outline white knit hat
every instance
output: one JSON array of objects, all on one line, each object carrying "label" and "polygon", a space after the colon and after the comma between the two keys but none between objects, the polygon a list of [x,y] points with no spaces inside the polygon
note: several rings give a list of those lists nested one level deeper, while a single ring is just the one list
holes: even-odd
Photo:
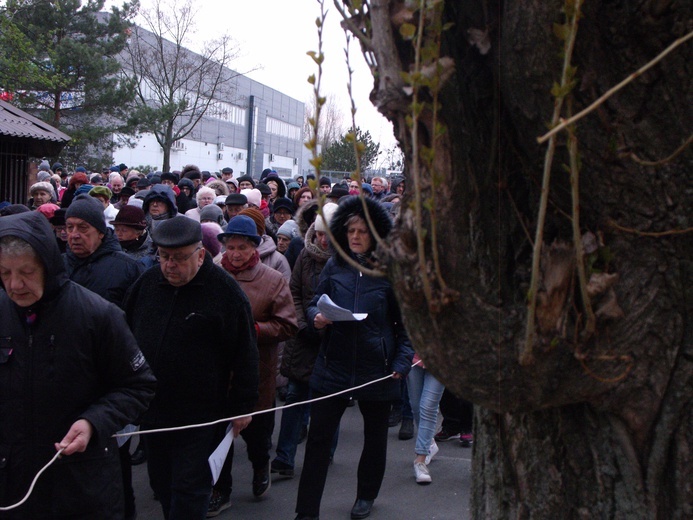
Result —
[{"label": "white knit hat", "polygon": [[241,194],[245,195],[249,204],[252,204],[259,208],[261,204],[262,196],[261,192],[257,189],[253,188],[254,189],[245,189],[241,190]]},{"label": "white knit hat", "polygon": [[317,215],[314,225],[316,231],[326,232],[329,225],[332,217],[338,207],[338,204],[332,203],[327,203],[323,205],[322,211],[322,215]]}]

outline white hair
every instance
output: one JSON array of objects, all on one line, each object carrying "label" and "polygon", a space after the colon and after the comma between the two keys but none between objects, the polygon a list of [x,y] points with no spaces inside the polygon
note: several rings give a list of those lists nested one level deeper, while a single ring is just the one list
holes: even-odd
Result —
[{"label": "white hair", "polygon": [[124,184],[124,180],[121,174],[117,172],[113,172],[109,174],[109,182],[112,183],[114,179],[120,179]]},{"label": "white hair", "polygon": [[205,186],[201,187],[200,187],[196,195],[196,199],[199,203],[200,200],[203,195],[210,195],[213,197],[211,198],[216,198],[217,194],[214,190]]},{"label": "white hair", "polygon": [[3,255],[14,257],[28,255],[34,257],[38,257],[37,253],[29,243],[22,239],[15,236],[6,236],[1,238],[0,239],[0,256],[5,256]]}]

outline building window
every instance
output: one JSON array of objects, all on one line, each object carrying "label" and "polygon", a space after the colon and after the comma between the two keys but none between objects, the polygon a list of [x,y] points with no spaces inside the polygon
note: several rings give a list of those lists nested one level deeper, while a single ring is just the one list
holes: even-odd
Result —
[{"label": "building window", "polygon": [[294,140],[301,140],[301,128],[271,117],[266,117],[266,132],[270,134],[288,138]]},{"label": "building window", "polygon": [[246,109],[237,106],[229,103],[213,99],[206,114],[207,116],[229,122],[233,124],[244,126],[247,118]]}]

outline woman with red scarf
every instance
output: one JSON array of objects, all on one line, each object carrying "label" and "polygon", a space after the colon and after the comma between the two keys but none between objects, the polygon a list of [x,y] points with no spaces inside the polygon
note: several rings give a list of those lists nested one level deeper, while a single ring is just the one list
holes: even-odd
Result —
[{"label": "woman with red scarf", "polygon": [[[279,272],[261,262],[257,248],[261,241],[255,221],[246,215],[238,215],[230,220],[224,233],[219,234],[218,238],[226,247],[221,263],[222,267],[233,276],[249,299],[256,330],[260,361],[259,388],[259,398],[256,411],[274,407],[278,343],[294,336],[298,329],[295,309],[288,282]],[[252,493],[257,497],[263,496],[270,487],[270,459],[271,437],[274,427],[274,412],[254,416],[250,425],[240,433],[248,446],[248,456],[253,466]],[[210,500],[210,514],[228,507],[231,484],[233,445]]]}]

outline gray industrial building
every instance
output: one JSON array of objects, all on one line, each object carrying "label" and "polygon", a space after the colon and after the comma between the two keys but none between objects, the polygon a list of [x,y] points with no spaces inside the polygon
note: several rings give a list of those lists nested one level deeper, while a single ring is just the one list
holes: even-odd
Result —
[{"label": "gray industrial building", "polygon": [[[196,164],[201,170],[218,171],[225,167],[233,168],[235,177],[248,173],[258,178],[264,168],[274,169],[282,176],[297,176],[302,170],[304,109],[304,103],[229,69],[228,73],[232,78],[225,88],[226,98],[215,98],[209,110],[187,137],[175,142],[171,155],[171,170],[180,170],[185,164]],[[160,169],[163,159],[163,151],[152,134],[144,134],[133,148],[120,148],[114,152],[114,163],[124,163],[132,168],[139,166],[150,166]],[[144,29],[138,27],[138,32],[146,34]]]}]

